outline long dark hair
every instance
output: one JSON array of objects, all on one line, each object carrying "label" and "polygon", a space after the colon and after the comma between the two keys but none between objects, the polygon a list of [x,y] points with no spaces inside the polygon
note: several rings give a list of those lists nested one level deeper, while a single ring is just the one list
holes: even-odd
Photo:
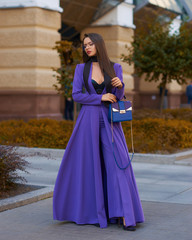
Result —
[{"label": "long dark hair", "polygon": [[[83,43],[85,38],[89,37],[94,44],[95,44],[97,54],[96,52],[97,59],[101,70],[101,71],[103,74],[104,75],[106,88],[107,92],[111,92],[111,87],[112,89],[111,83],[111,79],[115,77],[116,75],[113,66],[114,63],[110,61],[109,57],[108,56],[104,40],[103,40],[102,36],[96,33],[87,33],[89,34],[84,34]],[[92,59],[88,56],[83,47],[83,62],[86,63]],[[108,76],[108,78],[105,77],[107,74]],[[86,85],[88,86],[88,82]]]}]

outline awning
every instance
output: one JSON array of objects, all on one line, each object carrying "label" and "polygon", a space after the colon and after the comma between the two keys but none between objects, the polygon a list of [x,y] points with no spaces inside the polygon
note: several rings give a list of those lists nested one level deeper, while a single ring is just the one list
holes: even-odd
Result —
[{"label": "awning", "polygon": [[154,5],[154,6],[162,8],[175,13],[178,14],[182,14],[182,11],[179,5],[176,0],[159,0],[161,1],[157,0],[135,0],[135,4],[136,6],[134,11],[136,12],[137,11],[144,7],[144,6],[149,5]]}]

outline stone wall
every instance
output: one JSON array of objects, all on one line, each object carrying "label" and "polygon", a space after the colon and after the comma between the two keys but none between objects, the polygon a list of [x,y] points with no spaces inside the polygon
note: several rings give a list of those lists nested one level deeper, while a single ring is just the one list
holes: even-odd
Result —
[{"label": "stone wall", "polygon": [[24,8],[17,8],[1,9],[0,20],[0,119],[21,118],[25,119],[42,117],[61,118],[60,109],[60,99],[53,87],[55,80],[53,74],[52,67],[58,67],[60,63],[58,55],[56,51],[52,49],[54,46],[56,41],[60,40],[60,34],[57,32],[60,27],[60,13],[56,11],[52,11],[36,7],[28,7]]}]

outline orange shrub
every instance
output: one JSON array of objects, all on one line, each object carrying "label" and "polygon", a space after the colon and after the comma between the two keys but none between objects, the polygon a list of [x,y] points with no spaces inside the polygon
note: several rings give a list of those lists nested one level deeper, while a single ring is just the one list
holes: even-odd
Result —
[{"label": "orange shrub", "polygon": [[22,146],[31,147],[54,148],[65,148],[71,135],[73,127],[73,121],[60,121],[48,119],[43,119],[35,120],[37,119],[32,119],[27,122],[20,120],[12,120],[4,121],[0,122],[0,143],[9,145],[10,144],[16,144]]},{"label": "orange shrub", "polygon": [[175,119],[184,120],[192,122],[192,109],[169,109],[163,110],[162,115],[161,117],[160,112],[159,110],[149,109],[140,109],[138,110],[134,110],[133,114],[133,118],[138,120],[141,119],[151,118],[156,119],[156,118],[169,119]]},{"label": "orange shrub", "polygon": [[[146,153],[155,153],[159,152],[164,153],[169,153],[188,148],[192,148],[192,122],[183,120],[169,119],[157,119],[147,118],[149,119],[133,120],[133,131],[135,152]],[[22,146],[30,147],[53,148],[58,148],[65,149],[73,129],[73,121],[60,121],[48,119],[32,119],[27,122],[20,120],[9,120],[0,122],[0,144],[5,144],[9,145],[14,144]],[[122,125],[127,143],[131,152],[130,123],[125,121]]]},{"label": "orange shrub", "polygon": [[[159,152],[164,153],[169,153],[184,149],[185,148],[192,148],[192,123],[187,121],[181,120],[170,119],[166,120],[160,119],[153,119],[147,118],[149,119],[137,120],[133,120],[133,128],[134,142],[135,152],[146,153],[155,153]],[[123,122],[123,127],[128,146],[131,146],[130,135],[130,126],[128,122]]]}]

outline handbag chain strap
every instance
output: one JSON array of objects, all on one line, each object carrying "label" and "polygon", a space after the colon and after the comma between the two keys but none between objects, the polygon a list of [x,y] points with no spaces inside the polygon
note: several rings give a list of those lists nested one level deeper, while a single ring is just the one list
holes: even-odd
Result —
[{"label": "handbag chain strap", "polygon": [[114,141],[113,130],[113,126],[112,111],[112,106],[111,108],[111,126],[112,136],[112,140],[113,152],[114,158],[116,163],[119,168],[119,169],[124,170],[131,164],[134,154],[134,150],[133,137],[132,124],[132,120],[130,121],[131,127],[131,134],[132,150],[132,155],[128,164],[124,167],[120,167],[120,166],[115,156],[114,149]]}]

